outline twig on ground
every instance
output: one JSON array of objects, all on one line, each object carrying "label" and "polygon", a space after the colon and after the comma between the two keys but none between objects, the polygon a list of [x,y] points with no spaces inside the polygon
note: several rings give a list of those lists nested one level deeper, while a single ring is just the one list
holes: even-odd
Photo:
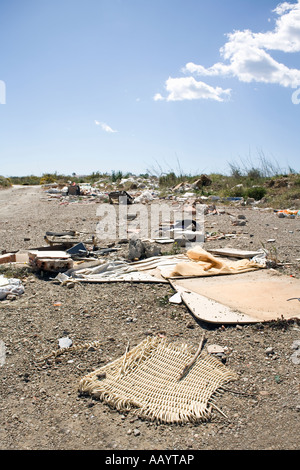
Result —
[{"label": "twig on ground", "polygon": [[204,332],[201,339],[199,346],[195,354],[191,360],[184,368],[178,380],[181,380],[187,373],[196,361],[201,352],[203,345],[205,337],[205,332]]}]

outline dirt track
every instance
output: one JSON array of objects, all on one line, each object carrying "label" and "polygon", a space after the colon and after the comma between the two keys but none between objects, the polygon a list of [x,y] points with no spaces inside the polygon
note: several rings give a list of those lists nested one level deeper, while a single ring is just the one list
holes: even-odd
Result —
[{"label": "dirt track", "polygon": [[[263,450],[298,450],[300,430],[299,421],[300,404],[299,365],[291,361],[293,341],[300,341],[300,325],[297,321],[238,326],[211,325],[198,323],[183,304],[175,305],[168,302],[171,292],[169,284],[123,283],[101,284],[77,284],[70,290],[46,278],[29,273],[23,280],[26,292],[14,301],[0,301],[1,332],[0,341],[5,347],[5,362],[0,368],[0,445],[3,450],[23,449],[78,450],[95,449],[116,450]],[[239,380],[227,386],[229,390],[216,400],[222,414],[214,409],[208,422],[180,426],[153,423],[136,418],[132,413],[122,414],[95,400],[78,395],[78,383],[85,374],[123,355],[129,340],[131,347],[138,344],[148,335],[165,335],[170,340],[189,344],[196,350],[204,330],[206,335],[206,345],[219,344],[226,350],[225,364],[238,374]],[[42,200],[40,187],[24,187],[0,191],[0,249],[8,251],[42,246],[45,232],[70,229],[90,232],[95,231],[97,203],[60,205],[57,201]],[[230,211],[247,215],[247,225],[243,227],[231,227],[229,215],[208,216],[206,220],[206,231],[242,232],[236,239],[207,242],[207,246],[229,246],[257,250],[270,239],[275,239],[271,248],[281,262],[292,263],[279,269],[286,274],[299,277],[298,263],[300,242],[299,219],[278,219],[272,212],[232,207]],[[58,348],[58,339],[66,336],[70,337],[74,344],[100,340],[100,349],[84,351],[62,356],[55,361],[36,362],[38,358]]]}]

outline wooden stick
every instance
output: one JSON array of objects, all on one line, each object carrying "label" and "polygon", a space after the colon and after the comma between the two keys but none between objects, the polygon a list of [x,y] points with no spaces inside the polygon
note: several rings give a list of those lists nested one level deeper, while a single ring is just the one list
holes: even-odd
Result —
[{"label": "wooden stick", "polygon": [[204,332],[201,339],[199,346],[195,354],[191,360],[184,368],[178,380],[180,380],[186,375],[189,370],[193,365],[196,361],[201,352],[203,345],[203,344],[205,337],[205,332]]},{"label": "wooden stick", "polygon": [[123,372],[124,374],[125,362],[126,364],[127,355],[129,351],[130,347],[130,344],[129,339],[127,345],[125,352],[124,357],[119,373],[118,378],[120,378],[122,374]]},{"label": "wooden stick", "polygon": [[72,346],[68,347],[64,347],[51,352],[47,355],[43,357],[36,360],[36,362],[41,362],[51,358],[52,357],[56,358],[57,357],[65,353],[66,352],[71,353],[69,352],[80,351],[84,349],[88,349],[93,347],[97,347],[101,344],[99,340],[94,341],[86,343]]},{"label": "wooden stick", "polygon": [[211,406],[214,408],[222,415],[227,419],[229,419],[227,415],[223,412],[213,403],[211,403]]},{"label": "wooden stick", "polygon": [[256,397],[256,395],[254,392],[253,394],[245,392],[239,391],[235,391],[222,386],[222,390],[227,391],[231,393],[245,396],[252,397]]}]

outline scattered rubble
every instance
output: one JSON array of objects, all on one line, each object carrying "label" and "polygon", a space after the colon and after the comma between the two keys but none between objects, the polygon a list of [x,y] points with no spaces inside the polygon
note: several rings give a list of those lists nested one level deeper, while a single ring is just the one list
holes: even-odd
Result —
[{"label": "scattered rubble", "polygon": [[286,210],[276,210],[274,211],[277,216],[277,217],[282,218],[288,218],[293,219],[300,215],[300,211],[298,210],[284,209]]},{"label": "scattered rubble", "polygon": [[25,290],[23,285],[20,279],[14,278],[7,278],[3,275],[0,275],[0,300],[7,299],[15,300],[16,296],[23,294]]},{"label": "scattered rubble", "polygon": [[[0,267],[7,270],[30,268],[17,282],[22,291],[11,293],[14,303],[5,297],[1,302],[0,370],[3,378],[2,411],[3,448],[78,448],[129,449],[136,446],[140,448],[173,449],[297,448],[296,423],[299,409],[296,376],[300,362],[299,353],[299,323],[296,317],[286,321],[282,309],[275,320],[266,322],[226,324],[220,321],[214,324],[198,319],[188,307],[187,298],[193,290],[177,291],[171,283],[161,278],[160,266],[176,265],[184,260],[189,247],[179,243],[172,224],[156,238],[143,239],[137,232],[134,238],[101,244],[91,229],[93,210],[79,205],[110,202],[105,188],[81,188],[81,195],[70,195],[56,187],[43,192],[42,205],[47,201],[58,202],[57,207],[50,205],[42,221],[42,211],[32,211],[30,219],[15,222],[15,233],[21,243],[14,246],[3,236],[1,243]],[[125,412],[117,413],[85,397],[78,396],[78,382],[85,374],[132,350],[126,343],[138,344],[146,336],[168,336],[178,340],[187,338],[196,348],[204,329],[209,340],[205,352],[234,369],[239,374],[239,380],[218,402],[220,413],[215,409],[212,420],[203,426],[192,424],[186,427],[184,435],[181,428],[144,422]],[[164,197],[171,204],[187,204],[192,207],[200,200],[205,212],[205,227],[201,244],[215,257],[224,260],[253,260],[263,264],[275,255],[284,259],[272,266],[265,264],[262,271],[277,279],[284,273],[292,281],[297,279],[299,259],[297,217],[275,217],[277,228],[271,220],[277,213],[271,208],[265,211],[254,204],[240,199],[226,200],[201,198],[188,187]],[[148,188],[134,179],[122,183],[132,185],[133,206],[137,203],[154,204],[162,200],[155,187]],[[58,346],[57,352],[66,348],[71,352],[68,356],[57,354],[41,363],[36,360]],[[191,223],[174,229],[190,234],[198,231],[192,217],[184,221]],[[100,338],[101,348],[93,346],[77,353],[76,345]],[[300,293],[294,288],[293,297],[284,298],[287,305],[296,310]],[[279,432],[272,436],[264,431],[273,427],[279,418],[282,424]],[[12,222],[3,216],[3,235]],[[215,285],[222,285],[228,278],[219,275]],[[203,310],[207,305],[198,298],[197,307]],[[0,288],[8,285],[0,276]],[[263,227],[257,236],[256,230],[260,223]],[[67,218],[61,213],[70,209]],[[234,225],[232,220],[246,223]],[[259,298],[252,295],[253,304]],[[276,228],[276,238],[271,235]],[[284,243],[289,246],[283,252]],[[50,230],[45,232],[45,223]]]},{"label": "scattered rubble", "polygon": [[300,364],[300,340],[295,340],[292,345],[292,349],[294,350],[293,354],[291,356],[291,360],[293,364],[298,365]]}]

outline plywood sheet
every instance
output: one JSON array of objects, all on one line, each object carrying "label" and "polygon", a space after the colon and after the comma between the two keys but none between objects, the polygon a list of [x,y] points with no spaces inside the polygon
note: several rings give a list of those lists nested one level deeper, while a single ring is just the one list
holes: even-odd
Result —
[{"label": "plywood sheet", "polygon": [[235,275],[181,279],[172,280],[171,284],[177,291],[181,292],[183,300],[197,318],[206,321],[216,323],[245,323],[262,322],[280,319],[300,318],[300,302],[296,300],[288,300],[288,299],[300,297],[300,279],[280,275],[269,270],[259,270]]},{"label": "plywood sheet", "polygon": [[217,249],[208,249],[207,251],[215,255],[219,255],[224,256],[244,259],[245,258],[252,258],[254,257],[262,254],[262,251],[258,251],[242,250],[231,248],[219,248]]}]

